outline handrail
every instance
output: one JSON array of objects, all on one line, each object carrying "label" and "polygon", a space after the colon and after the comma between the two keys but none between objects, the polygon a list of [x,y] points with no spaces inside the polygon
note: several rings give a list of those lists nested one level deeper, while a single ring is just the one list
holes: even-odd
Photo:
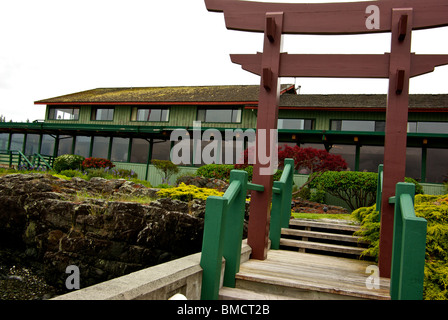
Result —
[{"label": "handrail", "polygon": [[222,197],[213,196],[207,197],[204,227],[201,260],[200,264],[203,270],[203,274],[201,296],[201,300],[218,300],[219,292],[221,274],[222,258],[225,257],[225,269],[223,282],[227,287],[235,287],[235,276],[238,271],[239,273],[246,198],[248,173],[246,171],[232,170],[230,176],[230,185]]},{"label": "handrail", "polygon": [[11,152],[11,156],[16,153],[19,157],[18,161],[18,165],[20,166],[22,162],[22,159],[29,167],[33,167],[33,165],[28,159],[21,151],[17,150],[10,150]]},{"label": "handrail", "polygon": [[376,199],[376,211],[380,212],[379,213],[379,220],[381,216],[381,207],[382,197],[383,177],[383,164],[380,164],[378,168],[377,188]]},{"label": "handrail", "polygon": [[282,228],[288,228],[291,215],[291,209],[292,191],[294,167],[294,159],[285,159],[283,172],[279,180],[273,183],[273,189],[272,204],[269,237],[271,241],[271,249],[278,250],[280,245],[281,231]]},{"label": "handrail", "polygon": [[415,185],[411,183],[397,183],[396,190],[394,216],[393,248],[392,255],[390,296],[394,300],[421,300],[423,297],[423,287],[426,244],[427,222],[424,218],[416,217],[414,209],[414,205]]},{"label": "handrail", "polygon": [[[34,158],[38,158],[37,165],[39,166],[41,162],[42,161],[46,167],[50,170],[52,170],[52,167],[41,154],[38,153],[34,153]],[[34,165],[35,160],[36,159],[34,159],[33,163]]]},{"label": "handrail", "polygon": [[[232,170],[230,176],[230,185],[222,197],[213,196],[207,197],[204,227],[201,260],[200,264],[203,270],[201,300],[218,300],[221,276],[222,258],[225,258],[223,285],[227,287],[235,287],[235,274],[239,273],[246,198],[247,190],[261,192],[265,190],[264,186],[248,182],[248,175],[246,171]],[[280,193],[274,193],[272,205],[270,238],[279,240],[282,226],[289,225],[294,163],[294,159],[286,159],[284,171],[280,180],[275,182],[273,190]]]}]

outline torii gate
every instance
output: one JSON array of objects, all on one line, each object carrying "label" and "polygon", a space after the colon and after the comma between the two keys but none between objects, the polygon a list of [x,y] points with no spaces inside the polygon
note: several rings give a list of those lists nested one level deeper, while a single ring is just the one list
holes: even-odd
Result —
[{"label": "torii gate", "polygon": [[[448,64],[448,55],[417,55],[411,52],[411,30],[448,26],[448,0],[388,0],[345,3],[319,3],[315,4],[281,3],[268,3],[233,0],[204,0],[209,11],[224,12],[227,29],[264,33],[264,52],[248,55],[235,54],[231,55],[232,62],[242,65],[243,69],[261,76],[257,125],[257,151],[259,142],[258,135],[260,129],[268,130],[277,128],[279,96],[279,77],[389,78],[389,87],[386,116],[383,193],[381,209],[381,227],[379,265],[381,277],[390,277],[394,214],[394,206],[388,203],[389,197],[394,196],[396,183],[404,181],[405,174],[409,90],[409,78],[434,71],[435,66]],[[392,32],[391,52],[381,55],[336,55],[320,54],[314,55],[281,53],[282,34],[311,34],[330,35],[380,33],[381,32]],[[256,156],[253,173],[253,183],[264,185],[264,192],[253,192],[250,207],[248,242],[252,249],[252,259],[266,260],[268,244],[270,213],[270,204],[272,193],[272,176],[260,175],[261,164]],[[268,140],[266,150],[270,150],[273,142]]]}]

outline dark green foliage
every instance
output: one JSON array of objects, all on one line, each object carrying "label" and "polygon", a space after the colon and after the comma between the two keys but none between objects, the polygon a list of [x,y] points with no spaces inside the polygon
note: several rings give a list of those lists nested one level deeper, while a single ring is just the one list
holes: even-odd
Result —
[{"label": "dark green foliage", "polygon": [[66,154],[68,155],[62,155],[58,157],[54,160],[53,166],[53,170],[57,172],[58,173],[64,170],[74,170],[81,169],[81,165],[83,162],[85,158],[81,156],[77,155],[70,155]]},{"label": "dark green foliage", "polygon": [[171,176],[178,173],[179,169],[177,165],[176,165],[172,162],[168,160],[152,160],[151,162],[159,173],[161,174],[162,178],[162,184],[169,183],[169,180]]},{"label": "dark green foliage", "polygon": [[[196,172],[196,176],[201,176],[206,178],[217,179],[228,181],[230,177],[230,172],[233,170],[245,170],[248,174],[248,181],[252,181],[253,171],[253,166],[248,166],[235,168],[235,165],[215,164],[209,164],[200,167]],[[274,181],[278,181],[280,178],[283,171],[281,170],[277,170],[273,177]]]},{"label": "dark green foliage", "polygon": [[[328,193],[344,201],[353,210],[362,207],[368,207],[374,204],[376,199],[377,182],[378,174],[370,172],[342,171],[327,171],[323,173],[316,173],[309,178],[315,178],[309,183],[309,187],[324,190]],[[405,178],[405,182],[415,183],[416,187],[416,194],[423,193],[423,189],[420,184],[413,179],[409,178]]]}]

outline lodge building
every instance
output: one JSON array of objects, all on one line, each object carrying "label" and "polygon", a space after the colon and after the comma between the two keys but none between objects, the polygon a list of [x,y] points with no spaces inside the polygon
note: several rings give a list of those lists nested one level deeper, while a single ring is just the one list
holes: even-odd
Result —
[{"label": "lodge building", "polygon": [[[34,104],[46,106],[45,119],[27,123],[0,123],[0,150],[19,150],[26,155],[37,153],[49,156],[69,154],[107,158],[123,167],[146,169],[146,174],[151,159],[169,159],[174,142],[170,140],[171,131],[181,128],[192,132],[194,121],[201,121],[203,130],[214,128],[223,131],[227,129],[256,129],[259,85],[239,85],[234,86],[114,88],[100,88],[38,101]],[[318,95],[298,94],[293,85],[282,85],[279,110],[278,131],[279,144],[297,145],[325,149],[332,153],[341,155],[347,162],[351,170],[376,172],[379,164],[383,162],[385,121],[387,96],[378,94],[340,94]],[[442,183],[448,173],[448,94],[410,95],[408,126],[406,175],[422,182]]]}]

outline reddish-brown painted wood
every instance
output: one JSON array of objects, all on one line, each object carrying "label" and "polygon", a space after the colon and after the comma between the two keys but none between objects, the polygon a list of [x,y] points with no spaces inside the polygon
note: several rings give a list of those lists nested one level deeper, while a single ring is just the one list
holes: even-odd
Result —
[{"label": "reddish-brown painted wood", "polygon": [[[444,26],[448,26],[448,2],[444,0],[427,0],[423,1],[407,0],[389,0],[343,3],[267,3],[251,1],[229,0],[205,0],[206,6],[209,11],[224,12],[227,29],[257,32],[264,32],[265,26],[264,16],[268,12],[284,12],[284,19],[283,34],[354,34],[390,32],[391,28],[392,8],[414,8],[413,30]],[[378,29],[367,29],[366,20],[372,13],[366,13],[367,6],[376,5],[380,12],[380,25]]]},{"label": "reddish-brown painted wood", "polygon": [[[392,20],[392,25],[395,26],[392,31],[390,66],[390,75],[388,99],[386,113],[385,145],[384,150],[383,190],[382,194],[379,263],[380,273],[381,277],[390,278],[390,274],[392,253],[394,214],[394,206],[389,203],[389,198],[395,195],[395,187],[398,182],[404,182],[406,163],[407,129],[409,97],[409,77],[411,66],[411,34],[413,22],[413,9],[393,9]],[[400,37],[400,25],[404,15],[407,15],[407,23],[406,34]],[[397,90],[397,83],[401,86],[401,90]],[[403,79],[398,79],[401,75]]]},{"label": "reddish-brown painted wood", "polygon": [[[390,54],[388,53],[382,55],[374,54],[301,54],[294,54],[282,53],[281,58],[280,77],[326,77],[349,78],[389,78],[389,72]],[[411,57],[412,64],[410,77],[413,77],[434,71],[434,67],[448,64],[448,55],[420,55],[412,54]],[[261,65],[262,53],[255,54],[231,54],[231,59],[233,63],[240,64],[244,70],[261,75]]]},{"label": "reddish-brown painted wood", "polygon": [[[270,219],[270,208],[272,193],[273,180],[272,175],[260,174],[260,169],[267,166],[261,164],[258,158],[261,143],[270,155],[272,165],[272,154],[269,150],[273,149],[276,153],[276,141],[271,141],[269,133],[271,129],[277,129],[280,84],[279,79],[280,59],[280,55],[282,44],[283,13],[268,13],[265,18],[270,25],[270,33],[266,32],[264,38],[264,52],[262,56],[261,65],[263,70],[269,70],[262,74],[259,98],[257,125],[257,137],[256,141],[257,159],[253,169],[253,183],[263,185],[265,190],[261,192],[252,191],[250,206],[250,217],[248,227],[248,243],[252,250],[252,258],[262,260],[266,259],[268,247]],[[265,130],[267,139],[261,139],[260,134],[260,130]],[[274,20],[275,27],[271,26]]]}]

